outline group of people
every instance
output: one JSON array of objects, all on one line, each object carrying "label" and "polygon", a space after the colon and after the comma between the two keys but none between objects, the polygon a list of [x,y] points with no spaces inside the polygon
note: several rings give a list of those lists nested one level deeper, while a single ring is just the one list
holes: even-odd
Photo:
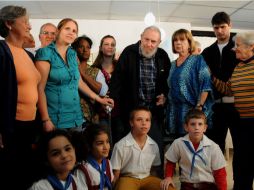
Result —
[{"label": "group of people", "polygon": [[[1,81],[4,91],[1,96],[0,137],[0,153],[1,179],[12,189],[113,189],[146,189],[165,190],[174,189],[173,177],[175,165],[179,162],[181,186],[182,190],[196,189],[227,190],[225,163],[223,155],[228,127],[231,133],[234,147],[233,166],[234,190],[252,190],[253,182],[253,145],[252,141],[254,121],[253,61],[254,57],[254,32],[238,33],[233,41],[230,35],[231,23],[229,16],[224,12],[217,12],[211,20],[217,41],[202,51],[201,56],[190,31],[183,29],[176,30],[172,37],[172,51],[180,56],[171,62],[166,52],[160,48],[161,36],[159,28],[152,26],[145,28],[138,42],[125,47],[118,60],[115,59],[116,41],[112,35],[102,37],[98,56],[92,66],[88,65],[92,40],[87,36],[78,36],[78,23],[69,17],[61,20],[57,26],[47,22],[41,27],[39,37],[42,46],[36,50],[35,58],[23,48],[30,47],[27,39],[31,39],[29,18],[25,8],[17,6],[5,6],[0,11],[0,35],[5,39],[0,41],[0,69]],[[164,145],[163,138],[165,123],[169,133],[174,135],[174,142],[165,153],[166,165],[164,169]],[[42,158],[47,167],[43,172],[39,173],[37,160]],[[33,184],[41,175],[45,174],[43,179]],[[25,174],[25,180],[20,176]],[[39,157],[35,152],[40,151]],[[111,156],[110,145],[113,150]],[[13,178],[18,183],[13,183]]]}]

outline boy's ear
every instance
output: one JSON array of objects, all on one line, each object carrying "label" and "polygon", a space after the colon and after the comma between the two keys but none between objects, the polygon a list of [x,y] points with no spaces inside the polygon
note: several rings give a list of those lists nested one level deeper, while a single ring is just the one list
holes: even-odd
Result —
[{"label": "boy's ear", "polygon": [[186,123],[184,123],[184,128],[186,132],[188,132],[188,128]]},{"label": "boy's ear", "polygon": [[129,123],[132,129],[133,125],[133,121],[131,120],[130,119]]},{"label": "boy's ear", "polygon": [[232,22],[230,22],[229,27],[232,28]]},{"label": "boy's ear", "polygon": [[208,126],[206,123],[204,126],[204,132],[206,132],[206,129],[207,131]]}]

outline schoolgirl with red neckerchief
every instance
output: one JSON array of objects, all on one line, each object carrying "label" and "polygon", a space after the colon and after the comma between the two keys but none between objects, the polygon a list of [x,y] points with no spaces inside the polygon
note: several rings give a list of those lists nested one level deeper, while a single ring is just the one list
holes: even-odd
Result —
[{"label": "schoolgirl with red neckerchief", "polygon": [[44,166],[46,169],[44,174],[43,172],[44,178],[36,182],[31,186],[29,190],[87,190],[86,184],[81,184],[77,178],[71,173],[76,163],[76,158],[74,146],[73,147],[71,137],[66,130],[57,129],[45,134],[44,138],[42,138],[38,148],[40,154],[39,155],[43,160],[45,165]]},{"label": "schoolgirl with red neckerchief", "polygon": [[88,125],[83,133],[79,139],[75,139],[82,143],[76,143],[77,156],[79,163],[76,170],[74,172],[79,181],[88,187],[88,190],[111,190],[112,188],[113,175],[111,163],[107,158],[109,154],[110,148],[110,143],[109,139],[108,130],[106,126],[95,124]]}]

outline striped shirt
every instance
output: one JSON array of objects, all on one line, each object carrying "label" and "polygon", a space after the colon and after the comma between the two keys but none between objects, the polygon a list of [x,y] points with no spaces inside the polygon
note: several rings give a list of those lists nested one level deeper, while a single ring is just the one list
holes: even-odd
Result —
[{"label": "striped shirt", "polygon": [[247,63],[241,62],[237,65],[233,73],[230,81],[231,83],[231,89],[235,98],[235,106],[238,111],[239,111],[241,118],[254,118],[254,59],[253,59]]}]

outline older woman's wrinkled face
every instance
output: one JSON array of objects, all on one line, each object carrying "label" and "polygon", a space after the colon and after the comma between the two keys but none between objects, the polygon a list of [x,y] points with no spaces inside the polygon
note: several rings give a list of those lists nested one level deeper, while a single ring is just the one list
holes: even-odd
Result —
[{"label": "older woman's wrinkled face", "polygon": [[254,45],[250,45],[244,44],[241,38],[239,37],[237,37],[235,41],[235,47],[234,49],[236,54],[236,58],[240,60],[244,60],[243,61],[248,59],[252,57],[253,55],[253,49]]},{"label": "older woman's wrinkled face", "polygon": [[175,52],[176,52],[180,54],[184,54],[189,52],[190,46],[190,45],[187,38],[183,35],[180,35],[176,36],[173,42]]},{"label": "older woman's wrinkled face", "polygon": [[9,33],[11,33],[16,36],[20,36],[18,37],[22,39],[26,38],[30,38],[30,34],[31,26],[29,22],[29,17],[27,16],[22,16],[18,18],[13,23],[9,25]]}]

